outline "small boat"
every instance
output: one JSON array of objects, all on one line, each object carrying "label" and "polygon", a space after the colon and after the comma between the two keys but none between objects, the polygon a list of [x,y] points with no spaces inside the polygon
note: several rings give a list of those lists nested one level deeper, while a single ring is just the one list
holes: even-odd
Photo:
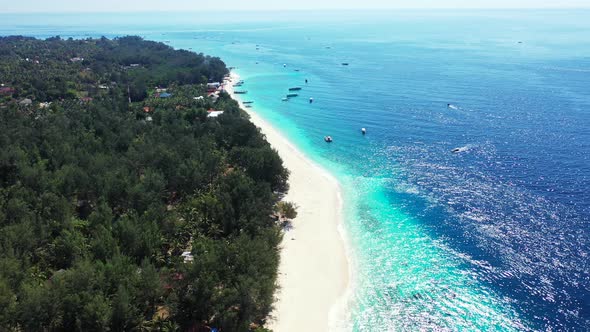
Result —
[{"label": "small boat", "polygon": [[308,83],[308,79],[305,79],[305,83],[307,84]]},{"label": "small boat", "polygon": [[289,95],[288,93],[286,97],[289,98],[293,97],[297,97],[299,95],[296,93],[290,93]]},{"label": "small boat", "polygon": [[296,72],[297,72],[301,71],[298,69],[293,70]]},{"label": "small boat", "polygon": [[325,136],[324,139],[327,143],[331,143],[333,141],[331,137],[332,136]]},{"label": "small boat", "polygon": [[286,97],[282,98],[282,101],[286,101],[290,100]]},{"label": "small boat", "polygon": [[232,85],[234,86],[232,87],[239,87],[243,85],[243,83],[237,83]]},{"label": "small boat", "polygon": [[249,104],[253,104],[255,102],[253,101],[244,101],[243,104],[247,104],[245,105]]},{"label": "small boat", "polygon": [[350,63],[345,63],[347,62],[341,64],[344,66],[348,66],[349,64]]},{"label": "small boat", "polygon": [[237,94],[247,94],[248,91],[246,90],[238,90],[233,93]]},{"label": "small boat", "polygon": [[453,153],[458,153],[467,152],[469,150],[469,146],[465,146],[463,147],[455,148],[450,151]]},{"label": "small boat", "polygon": [[313,98],[310,98],[309,101],[310,104],[313,103]]},{"label": "small boat", "polygon": [[362,128],[361,131],[363,136],[364,135],[366,134],[366,128]]},{"label": "small boat", "polygon": [[253,107],[250,105],[244,105],[244,107],[249,108]]},{"label": "small boat", "polygon": [[298,91],[303,89],[300,87],[293,87],[288,89],[290,90],[288,91]]}]

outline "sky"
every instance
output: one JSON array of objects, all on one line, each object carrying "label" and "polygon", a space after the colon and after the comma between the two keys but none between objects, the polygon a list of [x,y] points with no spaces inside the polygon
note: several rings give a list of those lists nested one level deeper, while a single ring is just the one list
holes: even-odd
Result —
[{"label": "sky", "polygon": [[223,0],[171,0],[167,1],[159,0],[105,0],[95,1],[73,0],[55,0],[51,1],[43,0],[0,0],[0,12],[117,12],[140,11],[171,11],[250,10],[293,10],[316,9],[350,9],[421,8],[425,9],[434,8],[584,8],[590,8],[590,0],[452,0],[316,0]]}]

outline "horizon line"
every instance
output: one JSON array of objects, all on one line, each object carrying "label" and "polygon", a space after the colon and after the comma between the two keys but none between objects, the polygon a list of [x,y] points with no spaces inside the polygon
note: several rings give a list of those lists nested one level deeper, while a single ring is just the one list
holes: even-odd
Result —
[{"label": "horizon line", "polygon": [[160,10],[155,9],[137,10],[127,10],[117,11],[107,10],[85,11],[66,10],[64,11],[0,11],[0,14],[118,14],[141,13],[220,13],[224,12],[229,13],[235,13],[278,12],[301,12],[318,11],[322,12],[331,11],[461,11],[484,10],[492,11],[515,10],[586,10],[590,9],[590,4],[586,7],[577,6],[567,7],[554,7],[550,6],[542,7],[400,7],[396,8],[392,7],[382,8],[377,7],[373,8],[308,8],[270,9],[246,9],[234,10],[212,9],[206,9],[200,10],[196,9]]}]

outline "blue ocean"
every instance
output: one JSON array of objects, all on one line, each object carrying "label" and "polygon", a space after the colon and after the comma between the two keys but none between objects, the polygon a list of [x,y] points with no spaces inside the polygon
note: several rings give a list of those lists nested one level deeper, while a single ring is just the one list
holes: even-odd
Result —
[{"label": "blue ocean", "polygon": [[[59,36],[77,38],[134,35],[167,43],[171,46],[218,56],[242,76],[247,99],[255,102],[253,109],[269,121],[308,156],[339,179],[344,193],[344,227],[353,272],[346,320],[337,324],[345,331],[511,331],[590,331],[590,10],[464,11],[382,11],[225,13],[53,14],[0,14],[0,35]],[[282,100],[290,87],[302,87],[298,97]],[[327,134],[335,140],[330,145],[323,141]]]}]

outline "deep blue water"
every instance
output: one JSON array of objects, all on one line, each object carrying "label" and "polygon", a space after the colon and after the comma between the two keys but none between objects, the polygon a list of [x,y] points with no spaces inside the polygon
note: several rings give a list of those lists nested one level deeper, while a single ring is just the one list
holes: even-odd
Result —
[{"label": "deep blue water", "polygon": [[[444,11],[275,13],[43,15],[0,15],[0,35],[22,34],[43,37],[55,35],[78,37],[136,34],[183,48],[220,56],[246,80],[247,99],[255,101],[255,110],[277,127],[314,160],[336,175],[344,188],[346,218],[345,227],[354,269],[348,319],[337,325],[356,331],[397,330],[590,330],[590,18],[590,11]],[[301,96],[284,103],[281,99],[289,86],[302,86]],[[324,144],[323,136],[332,135],[334,144]],[[360,136],[360,127],[367,127],[368,135]]]}]

